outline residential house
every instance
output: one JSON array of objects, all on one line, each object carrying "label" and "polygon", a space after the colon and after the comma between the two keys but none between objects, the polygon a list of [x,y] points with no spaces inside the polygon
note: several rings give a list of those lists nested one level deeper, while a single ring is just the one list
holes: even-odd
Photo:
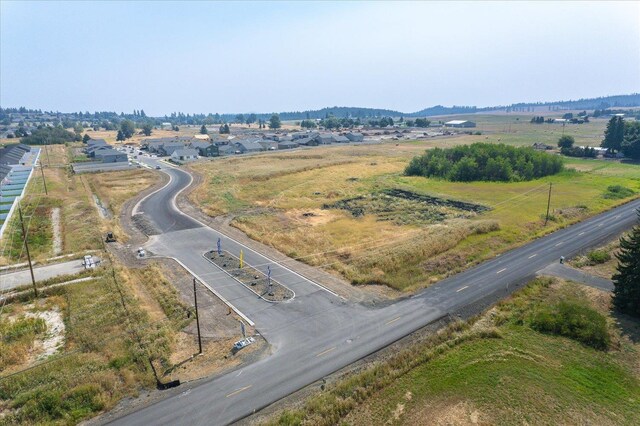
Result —
[{"label": "residential house", "polygon": [[262,146],[264,150],[274,150],[278,149],[278,147],[279,143],[275,141],[269,140],[262,140],[257,142]]},{"label": "residential house", "polygon": [[218,152],[220,156],[232,155],[235,153],[236,149],[235,145],[230,145],[226,144],[228,145],[219,145],[218,148]]},{"label": "residential house", "polygon": [[333,134],[329,133],[322,133],[317,135],[315,139],[317,141],[318,145],[324,145],[333,143],[335,141],[335,137]]},{"label": "residential house", "polygon": [[318,142],[316,138],[315,137],[311,138],[312,137],[306,137],[308,138],[298,139],[297,138],[296,143],[298,143],[298,145],[309,146],[317,146],[318,144]]},{"label": "residential house", "polygon": [[196,160],[198,157],[198,151],[192,148],[183,148],[181,149],[177,149],[172,152],[171,156],[171,160],[178,162],[186,162]]},{"label": "residential house", "polygon": [[171,143],[167,143],[163,144],[159,151],[160,154],[164,156],[170,156],[177,150],[181,150],[185,149],[185,144],[182,142],[169,142]]},{"label": "residential house", "polygon": [[199,141],[195,141],[190,144],[190,148],[197,150],[199,156],[204,157],[215,157],[219,156],[219,147],[211,142]]},{"label": "residential house", "polygon": [[364,135],[361,133],[354,132],[350,132],[345,135],[351,142],[362,142],[364,139]]},{"label": "residential house", "polygon": [[286,141],[282,142],[278,142],[277,147],[279,150],[288,149],[292,149],[297,147],[300,145],[296,142],[290,141]]},{"label": "residential house", "polygon": [[109,163],[126,162],[128,161],[127,154],[110,148],[102,148],[104,149],[99,149],[94,152],[94,156],[97,161],[104,163]]},{"label": "residential house", "polygon": [[339,143],[349,143],[350,141],[351,140],[346,137],[341,135],[335,135],[334,138],[334,142]]},{"label": "residential house", "polygon": [[237,151],[240,151],[240,153],[257,152],[263,151],[265,150],[262,145],[258,143],[258,140],[241,140],[234,143],[234,145]]}]

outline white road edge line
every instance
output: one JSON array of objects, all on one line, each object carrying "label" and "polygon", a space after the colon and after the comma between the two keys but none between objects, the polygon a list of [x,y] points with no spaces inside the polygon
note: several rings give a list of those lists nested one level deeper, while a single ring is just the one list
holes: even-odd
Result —
[{"label": "white road edge line", "polygon": [[389,325],[397,321],[402,317],[400,316],[397,317],[391,320],[386,322],[385,325]]},{"label": "white road edge line", "polygon": [[333,347],[328,349],[324,351],[323,351],[316,355],[316,357],[319,357],[328,353],[336,349],[336,347]]},{"label": "white road edge line", "polygon": [[170,256],[154,256],[157,257],[161,257],[173,259],[177,262],[186,270],[193,276],[197,279],[208,289],[237,314],[246,321],[251,326],[255,326],[255,323],[251,320],[243,313],[237,308],[223,297],[223,296],[210,286],[189,268],[177,258]]}]

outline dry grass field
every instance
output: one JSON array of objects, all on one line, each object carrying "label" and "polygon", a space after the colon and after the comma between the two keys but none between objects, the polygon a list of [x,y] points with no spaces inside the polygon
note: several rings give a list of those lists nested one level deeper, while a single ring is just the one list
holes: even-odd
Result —
[{"label": "dry grass field", "polygon": [[[204,176],[204,182],[190,197],[210,216],[228,215],[233,218],[231,224],[247,233],[250,237],[272,246],[292,257],[340,274],[354,284],[383,284],[399,290],[414,291],[466,266],[493,256],[515,245],[616,205],[626,200],[606,197],[608,186],[620,185],[640,193],[640,166],[601,160],[566,159],[567,171],[551,177],[527,182],[511,183],[482,182],[462,183],[415,177],[405,177],[402,173],[408,161],[414,156],[433,146],[443,147],[489,140],[522,145],[520,131],[529,145],[539,140],[540,128],[527,122],[512,126],[512,133],[494,133],[490,135],[460,135],[449,138],[394,142],[356,146],[335,146],[221,159],[193,164],[192,169]],[[477,213],[448,209],[387,195],[390,190],[406,191],[418,197],[431,196],[444,200],[455,200],[487,207],[489,211]],[[553,184],[551,203],[551,219],[545,227],[544,222],[549,184]],[[603,123],[588,132],[602,132]]]}]

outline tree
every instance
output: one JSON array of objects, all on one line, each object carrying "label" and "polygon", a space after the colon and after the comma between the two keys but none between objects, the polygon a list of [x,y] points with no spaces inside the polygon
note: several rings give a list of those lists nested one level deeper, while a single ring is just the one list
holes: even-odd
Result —
[{"label": "tree", "polygon": [[203,124],[200,129],[200,134],[206,135],[207,133],[208,135],[208,131],[205,125]]},{"label": "tree", "polygon": [[[638,317],[640,317],[640,223],[634,227],[629,235],[620,238],[620,251],[616,255],[618,261],[617,272],[613,276],[614,287],[613,294],[613,304],[616,310],[620,312]],[[640,220],[640,208],[637,212]]]},{"label": "tree", "polygon": [[571,136],[565,135],[561,137],[560,137],[557,144],[560,148],[568,149],[572,148],[575,142],[575,139]]},{"label": "tree", "polygon": [[120,130],[125,139],[128,139],[132,137],[135,133],[135,124],[130,120],[123,120],[120,124]]},{"label": "tree", "polygon": [[86,132],[83,137],[83,143],[87,143],[91,138]]},{"label": "tree", "polygon": [[123,134],[122,130],[118,130],[116,138],[116,141],[124,141],[125,139],[124,132]]},{"label": "tree", "polygon": [[623,141],[621,145],[621,150],[624,155],[631,158],[638,160],[640,159],[640,122],[636,121],[634,122],[625,122],[625,125]]},{"label": "tree", "polygon": [[145,123],[142,128],[144,136],[150,136],[152,132],[152,125],[149,123]]},{"label": "tree", "polygon": [[227,123],[220,125],[219,132],[221,134],[228,134],[230,133],[230,129]]},{"label": "tree", "polygon": [[430,122],[428,119],[424,118],[417,118],[415,121],[415,125],[416,127],[425,128],[429,126]]},{"label": "tree", "polygon": [[279,115],[274,113],[271,117],[269,121],[269,128],[272,129],[277,129],[281,128],[281,121]]},{"label": "tree", "polygon": [[622,117],[617,116],[613,116],[608,123],[604,133],[604,138],[600,146],[613,152],[620,151],[624,136],[624,122]]},{"label": "tree", "polygon": [[301,121],[300,125],[302,128],[311,129],[316,128],[317,126],[315,121],[307,119]]},{"label": "tree", "polygon": [[248,115],[245,121],[245,122],[247,125],[251,125],[251,124],[256,122],[257,118],[256,114],[252,113]]},{"label": "tree", "polygon": [[243,114],[237,114],[235,118],[236,122],[239,124],[245,123],[244,122],[245,119]]}]

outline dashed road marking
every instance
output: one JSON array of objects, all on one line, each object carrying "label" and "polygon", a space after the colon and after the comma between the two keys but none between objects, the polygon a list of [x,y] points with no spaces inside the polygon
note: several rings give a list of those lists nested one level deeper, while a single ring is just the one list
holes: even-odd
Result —
[{"label": "dashed road marking", "polygon": [[598,228],[599,227],[603,225],[603,222],[602,222],[598,224]]},{"label": "dashed road marking", "polygon": [[234,391],[227,395],[226,394],[226,398],[228,398],[232,396],[236,395],[252,387],[252,385],[248,385],[248,386],[243,387]]},{"label": "dashed road marking", "polygon": [[393,323],[397,321],[402,317],[399,316],[385,323],[385,325],[388,325]]},{"label": "dashed road marking", "polygon": [[556,247],[562,244],[562,242],[558,242],[560,243],[555,244],[555,248]]},{"label": "dashed road marking", "polygon": [[530,259],[537,256],[537,252],[536,254],[534,254],[528,257]]},{"label": "dashed road marking", "polygon": [[328,353],[336,349],[336,347],[331,347],[333,348],[330,348],[316,355],[316,357],[319,357]]},{"label": "dashed road marking", "polygon": [[505,271],[507,268],[504,268],[498,271],[497,270],[497,274],[499,274]]},{"label": "dashed road marking", "polygon": [[586,233],[584,231],[580,233],[579,232],[578,236],[584,235]]},{"label": "dashed road marking", "polygon": [[455,291],[458,292],[463,291],[465,289],[469,287],[470,286],[466,286],[462,287]]}]

